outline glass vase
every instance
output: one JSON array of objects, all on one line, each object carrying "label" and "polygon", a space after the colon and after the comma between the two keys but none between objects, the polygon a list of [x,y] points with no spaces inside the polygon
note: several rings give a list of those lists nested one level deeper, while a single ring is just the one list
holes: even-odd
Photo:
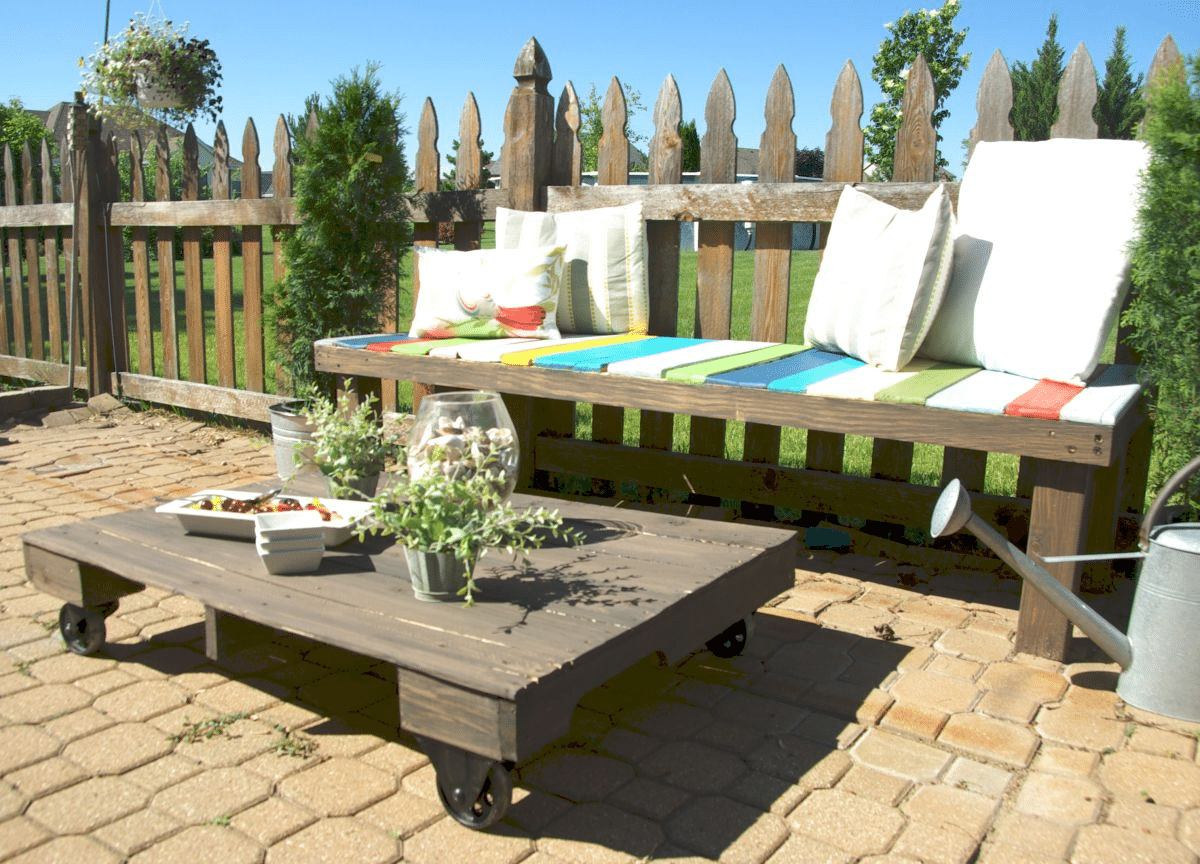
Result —
[{"label": "glass vase", "polygon": [[519,454],[515,427],[500,395],[490,391],[459,391],[432,394],[422,398],[409,438],[407,463],[410,480],[418,480],[433,475],[460,480],[468,479],[483,471],[494,475],[501,498],[508,498],[516,484]]}]

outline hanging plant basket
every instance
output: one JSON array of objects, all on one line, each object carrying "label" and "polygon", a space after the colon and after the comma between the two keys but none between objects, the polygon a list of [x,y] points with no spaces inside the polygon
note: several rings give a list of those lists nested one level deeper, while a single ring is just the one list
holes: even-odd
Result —
[{"label": "hanging plant basket", "polygon": [[182,88],[167,81],[155,77],[153,70],[148,68],[134,75],[137,102],[141,107],[151,109],[177,109],[185,106],[185,96]]},{"label": "hanging plant basket", "polygon": [[128,125],[144,124],[147,111],[164,122],[185,123],[204,115],[215,121],[221,109],[222,98],[216,93],[221,79],[220,63],[209,41],[187,36],[188,24],[176,28],[169,20],[138,14],[122,33],[100,46],[87,62],[82,84],[84,92],[95,99],[96,112]]}]

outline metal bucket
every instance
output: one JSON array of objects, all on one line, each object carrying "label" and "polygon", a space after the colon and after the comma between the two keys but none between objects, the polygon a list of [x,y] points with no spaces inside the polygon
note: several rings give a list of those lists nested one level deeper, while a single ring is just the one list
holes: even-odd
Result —
[{"label": "metal bucket", "polygon": [[268,410],[270,415],[278,477],[285,480],[295,476],[312,456],[314,427],[303,412],[304,404],[303,400],[290,400],[269,406]]}]

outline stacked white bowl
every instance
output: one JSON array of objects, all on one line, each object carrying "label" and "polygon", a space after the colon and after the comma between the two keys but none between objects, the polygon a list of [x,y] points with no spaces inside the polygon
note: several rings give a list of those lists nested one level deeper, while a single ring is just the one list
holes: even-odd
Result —
[{"label": "stacked white bowl", "polygon": [[324,553],[324,544],[322,532],[323,520],[321,514],[313,509],[255,514],[256,547],[266,569],[273,574],[291,574],[312,572],[318,568]]}]

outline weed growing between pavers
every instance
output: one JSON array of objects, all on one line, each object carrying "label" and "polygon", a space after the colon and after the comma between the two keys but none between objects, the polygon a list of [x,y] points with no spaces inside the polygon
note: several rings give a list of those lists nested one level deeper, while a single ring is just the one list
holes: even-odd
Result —
[{"label": "weed growing between pavers", "polygon": [[179,732],[169,737],[177,743],[195,743],[225,734],[227,728],[240,720],[251,717],[247,712],[233,712],[189,723]]}]

